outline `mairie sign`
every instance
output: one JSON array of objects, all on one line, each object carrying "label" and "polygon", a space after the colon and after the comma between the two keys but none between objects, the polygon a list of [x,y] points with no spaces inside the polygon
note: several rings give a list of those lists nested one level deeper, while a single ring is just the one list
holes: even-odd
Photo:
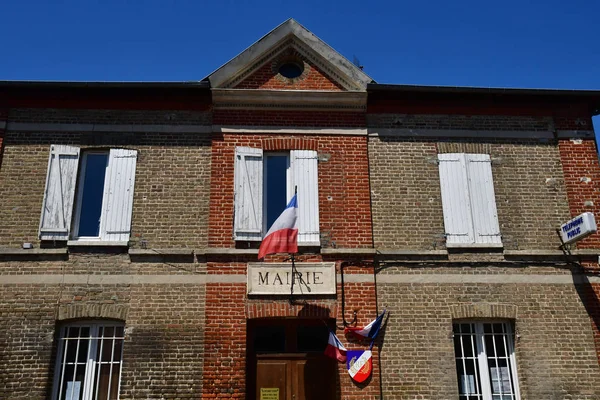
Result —
[{"label": "mairie sign", "polygon": [[594,214],[589,212],[581,214],[560,226],[560,234],[564,244],[570,244],[580,240],[596,232],[597,230]]},{"label": "mairie sign", "polygon": [[293,272],[291,263],[249,263],[247,277],[247,293],[250,295],[289,295],[292,290],[292,285],[294,295],[302,295],[306,296],[315,295],[331,295],[336,293],[336,275],[334,263],[306,263],[295,263],[295,268]]}]

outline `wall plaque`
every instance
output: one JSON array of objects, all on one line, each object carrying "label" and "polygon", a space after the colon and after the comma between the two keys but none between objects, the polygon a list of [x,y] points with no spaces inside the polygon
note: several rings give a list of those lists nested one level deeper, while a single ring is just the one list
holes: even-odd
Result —
[{"label": "wall plaque", "polygon": [[296,263],[296,273],[292,274],[292,268],[291,263],[249,263],[247,277],[247,290],[249,295],[290,295],[293,281],[294,282],[293,291],[294,295],[323,295],[336,294],[336,278],[335,263]]}]

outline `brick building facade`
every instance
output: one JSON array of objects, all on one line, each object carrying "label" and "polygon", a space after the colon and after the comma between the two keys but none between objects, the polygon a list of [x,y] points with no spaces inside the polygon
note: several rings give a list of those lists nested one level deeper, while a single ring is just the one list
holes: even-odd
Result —
[{"label": "brick building facade", "polygon": [[[571,246],[572,256],[563,255],[556,231],[560,224],[583,212],[599,213],[600,169],[591,118],[600,111],[599,92],[425,87],[378,84],[294,20],[287,21],[198,83],[0,83],[0,398],[69,398],[174,399],[178,398],[299,399],[595,399],[600,397],[600,281],[597,277],[600,234],[595,234]],[[344,326],[365,326],[385,308],[389,314],[373,348],[373,371],[366,383],[353,383],[345,367],[322,355],[331,328],[349,349],[366,349],[369,343],[344,333]],[[259,241],[282,206],[274,201],[279,196],[289,199],[297,188],[299,199],[299,251],[294,260],[305,279],[290,286],[291,261],[286,255],[271,255],[257,261]]]}]

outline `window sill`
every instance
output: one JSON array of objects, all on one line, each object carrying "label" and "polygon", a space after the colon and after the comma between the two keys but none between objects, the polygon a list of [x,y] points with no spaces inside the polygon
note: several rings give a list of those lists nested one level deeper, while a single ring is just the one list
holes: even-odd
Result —
[{"label": "window sill", "polygon": [[377,251],[377,259],[380,260],[446,260],[448,259],[448,250],[421,250],[399,249],[381,249]]},{"label": "window sill", "polygon": [[128,241],[113,241],[91,240],[70,240],[66,243],[68,247],[128,247],[129,243]]},{"label": "window sill", "polygon": [[0,248],[0,255],[67,255],[67,248],[51,248],[47,249],[37,248],[28,249],[16,248]]},{"label": "window sill", "polygon": [[495,243],[497,244],[489,243],[471,243],[467,244],[461,243],[446,243],[446,248],[451,249],[500,249],[505,246],[501,243]]},{"label": "window sill", "polygon": [[376,249],[370,248],[324,248],[319,252],[323,255],[347,255],[374,256],[376,253]]},{"label": "window sill", "polygon": [[128,251],[129,255],[136,256],[189,256],[193,255],[193,249],[129,249]]}]

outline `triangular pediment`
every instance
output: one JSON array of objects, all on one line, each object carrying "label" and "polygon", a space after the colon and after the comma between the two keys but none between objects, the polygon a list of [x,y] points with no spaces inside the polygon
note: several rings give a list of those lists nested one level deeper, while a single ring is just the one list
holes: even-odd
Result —
[{"label": "triangular pediment", "polygon": [[[279,89],[290,90],[365,91],[367,83],[374,82],[367,74],[293,19],[289,19],[277,27],[210,75],[204,79],[209,81],[212,88],[229,89],[264,89],[275,90]],[[279,66],[291,60],[302,68],[302,75],[296,78],[287,78],[280,73]]]}]

